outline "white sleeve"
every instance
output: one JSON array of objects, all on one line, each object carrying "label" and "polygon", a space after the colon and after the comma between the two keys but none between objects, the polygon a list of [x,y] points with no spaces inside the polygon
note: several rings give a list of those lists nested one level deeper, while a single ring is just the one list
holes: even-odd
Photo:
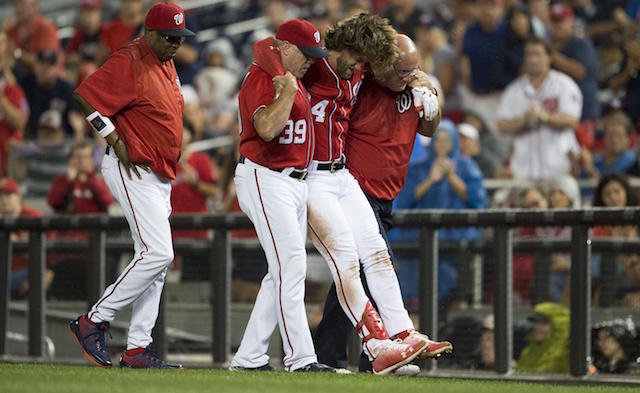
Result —
[{"label": "white sleeve", "polygon": [[[496,117],[496,121],[501,120],[508,120],[513,119],[519,116],[520,110],[513,110],[517,108],[517,103],[521,101],[517,96],[519,90],[520,90],[516,83],[510,83],[503,92],[500,97],[500,101]],[[515,82],[518,82],[517,78]]]},{"label": "white sleeve", "polygon": [[583,103],[583,96],[577,84],[568,76],[563,83],[564,88],[560,91],[560,101],[558,107],[558,113],[568,115],[576,118],[579,120],[581,119]]}]

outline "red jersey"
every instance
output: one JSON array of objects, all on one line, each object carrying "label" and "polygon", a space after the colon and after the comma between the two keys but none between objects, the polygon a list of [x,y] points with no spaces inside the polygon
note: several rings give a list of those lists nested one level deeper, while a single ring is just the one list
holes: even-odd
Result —
[{"label": "red jersey", "polygon": [[[10,127],[5,120],[4,112],[0,111],[0,164],[1,162],[0,173],[1,176],[7,176],[8,154],[8,143],[12,138],[19,141],[23,139],[20,129]],[[20,86],[16,84],[8,84],[4,79],[0,79],[0,86],[4,91],[4,95],[14,107],[16,107],[28,120],[29,114],[29,106],[24,92]]]},{"label": "red jersey", "polygon": [[[173,213],[208,213],[207,202],[207,197],[196,190],[196,188],[185,182],[184,175],[184,171],[181,166],[178,166],[176,178],[172,183],[171,204]],[[215,184],[218,180],[218,175],[209,157],[205,154],[197,152],[191,152],[187,161],[188,165],[192,167],[197,174],[199,181],[211,184]],[[208,230],[184,231],[173,231],[174,238],[197,238],[204,239],[208,238]]]},{"label": "red jersey", "polygon": [[283,75],[284,71],[281,64],[274,37],[272,36],[257,42],[253,48],[256,61],[251,66],[240,89],[239,95],[240,141],[239,150],[241,154],[257,164],[274,169],[293,167],[300,169],[308,167],[313,157],[314,139],[314,126],[311,120],[311,108],[307,91],[302,83],[298,80],[298,88],[288,122],[280,134],[268,142],[259,136],[253,125],[253,117],[258,110],[265,108],[273,102],[275,95],[272,78],[277,75]]},{"label": "red jersey", "polygon": [[[47,198],[49,204],[56,213],[79,214],[106,213],[107,209],[113,202],[113,198],[106,184],[102,178],[94,173],[90,173],[86,182],[81,182],[77,180],[69,182],[66,175],[59,175],[54,178]],[[58,237],[77,238],[88,238],[88,232],[83,230],[77,231],[62,231],[58,233]]]},{"label": "red jersey", "polygon": [[316,141],[314,159],[320,161],[332,161],[340,158],[345,150],[345,143],[349,126],[349,117],[355,103],[364,75],[363,71],[355,70],[353,76],[348,80],[341,79],[339,74],[330,64],[328,58],[318,59],[309,69],[303,80],[311,96],[312,114],[316,130]]},{"label": "red jersey", "polygon": [[111,118],[119,135],[126,145],[132,162],[150,166],[157,175],[171,179],[175,178],[177,162],[181,153],[182,127],[184,104],[174,63],[172,59],[162,63],[150,49],[144,38],[139,38],[127,45],[110,56],[106,63],[93,73],[76,89],[77,93],[102,114]]},{"label": "red jersey", "polygon": [[409,89],[397,93],[381,86],[371,78],[366,78],[361,88],[357,104],[351,114],[350,129],[345,150],[347,167],[359,183],[362,189],[367,195],[384,200],[393,200],[402,189],[406,180],[410,158],[420,121],[418,113],[413,108],[412,95]]}]

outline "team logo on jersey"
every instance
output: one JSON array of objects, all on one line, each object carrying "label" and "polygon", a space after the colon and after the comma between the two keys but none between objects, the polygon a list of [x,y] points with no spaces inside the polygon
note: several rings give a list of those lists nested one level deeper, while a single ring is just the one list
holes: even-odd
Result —
[{"label": "team logo on jersey", "polygon": [[410,109],[412,104],[412,96],[410,92],[405,90],[400,94],[397,96],[396,101],[398,112],[402,114],[403,113]]},{"label": "team logo on jersey", "polygon": [[183,23],[184,19],[184,15],[181,13],[179,13],[174,16],[174,20],[176,24],[177,25],[181,25]]},{"label": "team logo on jersey", "polygon": [[314,34],[314,38],[317,44],[318,43],[320,42],[320,34],[317,30]]}]

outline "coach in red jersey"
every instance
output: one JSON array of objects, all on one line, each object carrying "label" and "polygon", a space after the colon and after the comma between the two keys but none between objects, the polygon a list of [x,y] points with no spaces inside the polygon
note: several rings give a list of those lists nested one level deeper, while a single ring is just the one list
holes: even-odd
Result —
[{"label": "coach in red jersey", "polygon": [[151,333],[156,321],[167,268],[174,258],[169,216],[171,212],[171,180],[175,178],[177,164],[180,154],[184,103],[173,59],[185,37],[194,33],[185,27],[184,13],[180,7],[167,3],[158,3],[151,7],[146,17],[144,36],[135,40],[114,53],[101,68],[87,78],[77,89],[74,96],[94,130],[106,139],[108,146],[102,165],[102,174],[109,189],[121,206],[131,229],[135,253],[133,259],[113,284],[106,289],[103,296],[92,306],[91,311],[70,323],[70,330],[82,347],[85,357],[96,365],[107,368],[113,366],[105,344],[105,335],[116,312],[132,304],[133,308],[126,349],[120,359],[120,367],[182,369],[181,365],[167,363],[148,349],[152,341]]},{"label": "coach in red jersey", "polygon": [[[409,160],[417,132],[430,137],[436,132],[441,116],[439,106],[429,108],[422,101],[428,93],[437,94],[428,76],[418,68],[419,53],[411,39],[405,35],[397,34],[399,56],[392,69],[384,75],[367,74],[360,88],[358,99],[351,113],[344,151],[346,158],[345,166],[360,185],[378,221],[379,231],[385,241],[390,255],[386,233],[392,227],[392,201],[400,191],[406,179]],[[344,314],[337,297],[334,284],[328,295],[322,320],[316,331],[315,340],[319,358],[328,364],[340,367],[347,364],[346,347],[347,339],[352,329],[350,319]],[[365,356],[361,356],[359,367],[361,371],[371,370],[371,366]],[[394,373],[410,375],[414,372],[404,367]],[[377,290],[367,279],[368,289],[372,291]],[[386,322],[383,314],[383,322],[397,325],[399,321]],[[431,341],[433,348],[443,344]],[[431,355],[432,345],[424,352]]]},{"label": "coach in red jersey", "polygon": [[271,36],[257,42],[253,48],[255,60],[245,78],[239,93],[240,133],[240,162],[236,169],[234,180],[240,207],[253,223],[267,260],[268,272],[263,280],[240,346],[231,363],[231,370],[270,370],[268,351],[269,340],[277,323],[281,334],[285,356],[284,367],[286,371],[336,371],[332,368],[318,363],[309,329],[304,303],[306,264],[307,199],[308,191],[305,181],[308,166],[313,158],[314,138],[314,125],[310,118],[311,108],[307,91],[300,80],[317,58],[327,57],[328,53],[320,47],[320,34],[310,22],[298,19],[284,22],[278,29],[275,37]]},{"label": "coach in red jersey", "polygon": [[401,54],[392,72],[376,81],[371,78],[366,79],[361,89],[358,101],[352,113],[345,153],[349,159],[346,165],[358,181],[365,194],[388,203],[391,212],[391,203],[403,187],[405,182],[414,141],[417,133],[430,137],[436,132],[442,114],[439,110],[435,118],[420,117],[416,110],[412,90],[417,87],[425,87],[438,95],[427,75],[418,68],[419,53],[411,39],[405,35],[399,34],[398,43]]}]

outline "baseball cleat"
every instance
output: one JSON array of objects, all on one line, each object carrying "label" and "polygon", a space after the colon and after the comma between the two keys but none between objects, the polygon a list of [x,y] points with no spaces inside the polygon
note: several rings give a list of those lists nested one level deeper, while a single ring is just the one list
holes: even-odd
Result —
[{"label": "baseball cleat", "polygon": [[405,377],[412,377],[417,375],[421,372],[420,367],[414,364],[405,364],[405,365],[398,368],[394,370],[389,373],[390,376]]},{"label": "baseball cleat", "polygon": [[69,329],[80,346],[82,347],[85,358],[95,365],[105,368],[112,368],[112,362],[106,348],[106,344],[105,333],[112,337],[108,331],[109,327],[109,322],[94,323],[89,320],[85,313],[75,320],[71,321],[69,325]]},{"label": "baseball cleat", "polygon": [[120,359],[120,368],[148,368],[171,369],[183,370],[183,366],[180,364],[171,364],[159,358],[156,352],[147,347],[142,351],[131,356],[128,349],[124,351]]},{"label": "baseball cleat", "polygon": [[248,367],[236,366],[230,366],[229,369],[231,371],[274,371],[273,367],[268,364],[258,367],[252,368]]},{"label": "baseball cleat", "polygon": [[[422,352],[428,347],[428,343],[420,340],[414,340],[409,343],[405,343],[402,339],[390,340],[378,340],[372,339],[365,343],[367,346],[369,353],[377,353],[372,363],[373,372],[378,375],[385,375],[398,368],[412,361]],[[378,346],[378,348],[370,348],[372,344]]]},{"label": "baseball cleat", "polygon": [[296,372],[333,372],[333,373],[337,372],[336,369],[330,366],[321,363],[315,362],[302,367],[295,370],[293,371]]},{"label": "baseball cleat", "polygon": [[428,347],[421,353],[418,356],[415,360],[420,361],[432,358],[434,359],[438,359],[444,354],[448,354],[453,351],[453,347],[451,343],[447,341],[440,342],[431,340],[428,336],[414,330],[412,330],[407,338],[411,337],[418,338],[422,339],[427,341]]}]

